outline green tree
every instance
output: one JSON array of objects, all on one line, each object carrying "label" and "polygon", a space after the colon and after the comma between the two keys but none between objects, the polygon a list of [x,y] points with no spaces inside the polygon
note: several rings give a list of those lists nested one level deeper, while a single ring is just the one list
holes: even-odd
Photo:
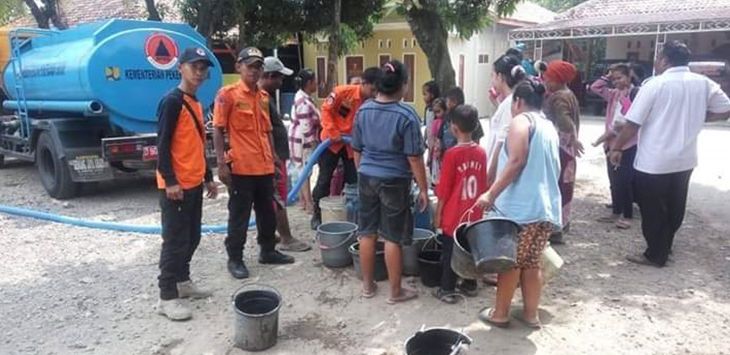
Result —
[{"label": "green tree", "polygon": [[243,0],[176,0],[176,5],[181,12],[183,18],[187,23],[196,28],[199,33],[205,37],[210,45],[214,35],[220,35],[222,36],[237,24],[237,16],[238,2]]},{"label": "green tree", "polygon": [[552,11],[558,12],[562,12],[568,9],[587,1],[588,0],[538,0],[537,3],[547,8]]},{"label": "green tree", "polygon": [[305,22],[304,31],[311,35],[320,34],[328,37],[328,71],[327,91],[331,90],[337,83],[339,57],[347,53],[361,41],[371,36],[375,25],[382,17],[385,0],[372,0],[368,1],[356,0],[304,0],[304,18]]},{"label": "green tree", "polygon": [[15,18],[21,16],[26,12],[23,6],[23,2],[20,0],[4,0],[0,2],[0,27],[8,23]]},{"label": "green tree", "polygon": [[429,67],[433,77],[444,91],[455,86],[455,75],[449,53],[448,42],[449,32],[453,30],[462,38],[467,39],[488,25],[495,16],[502,16],[510,14],[514,11],[519,0],[393,0],[392,3],[400,14],[404,15],[412,31],[428,59]]}]

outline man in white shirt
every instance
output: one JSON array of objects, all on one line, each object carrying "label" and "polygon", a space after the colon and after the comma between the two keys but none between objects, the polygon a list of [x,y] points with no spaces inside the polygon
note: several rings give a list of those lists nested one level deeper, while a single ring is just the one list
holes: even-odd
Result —
[{"label": "man in white shirt", "polygon": [[620,163],[622,153],[620,149],[628,139],[638,132],[639,138],[637,155],[634,164],[636,170],[635,191],[642,214],[642,231],[648,246],[644,253],[627,257],[629,261],[643,265],[664,266],[671,251],[675,234],[682,224],[685,212],[690,176],[697,163],[697,138],[705,122],[730,119],[730,100],[717,83],[704,76],[690,72],[688,65],[691,55],[686,45],[678,41],[664,43],[662,52],[657,61],[658,66],[667,69],[660,75],[647,82],[639,92],[626,116],[628,123],[612,146],[609,157],[612,164],[616,166]]}]

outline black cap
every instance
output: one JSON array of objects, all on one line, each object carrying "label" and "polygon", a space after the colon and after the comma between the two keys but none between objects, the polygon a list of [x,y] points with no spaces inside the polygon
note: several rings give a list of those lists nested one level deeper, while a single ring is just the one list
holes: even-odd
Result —
[{"label": "black cap", "polygon": [[243,62],[248,65],[257,62],[263,63],[264,61],[263,55],[261,51],[257,48],[253,47],[247,47],[242,50],[239,54],[237,61],[239,63]]},{"label": "black cap", "polygon": [[199,47],[189,47],[184,50],[180,56],[179,61],[180,64],[199,62],[205,62],[209,66],[213,68],[214,64],[208,55],[206,49]]}]

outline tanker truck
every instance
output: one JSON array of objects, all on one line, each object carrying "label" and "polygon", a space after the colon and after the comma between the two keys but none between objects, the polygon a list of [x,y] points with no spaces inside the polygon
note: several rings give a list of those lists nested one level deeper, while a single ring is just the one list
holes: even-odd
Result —
[{"label": "tanker truck", "polygon": [[[111,180],[122,175],[143,171],[154,171],[156,162],[157,105],[162,96],[180,82],[180,75],[177,69],[178,56],[185,48],[193,46],[203,48],[212,59],[216,57],[205,46],[205,39],[188,25],[156,22],[114,19],[75,27],[67,30],[11,29],[0,30],[0,80],[2,108],[0,115],[0,167],[6,156],[35,163],[43,186],[50,196],[59,199],[73,198],[82,184]],[[222,80],[221,65],[214,59],[215,65],[197,95],[204,107],[210,107]],[[207,156],[211,156],[212,146],[209,142]]]}]

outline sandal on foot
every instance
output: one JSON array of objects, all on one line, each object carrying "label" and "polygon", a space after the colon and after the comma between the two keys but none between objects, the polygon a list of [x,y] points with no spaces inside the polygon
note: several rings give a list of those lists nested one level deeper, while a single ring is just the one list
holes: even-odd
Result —
[{"label": "sandal on foot", "polygon": [[290,242],[286,243],[283,242],[279,244],[279,248],[281,251],[298,252],[303,252],[311,250],[311,246],[306,243],[293,238]]},{"label": "sandal on foot", "polygon": [[494,312],[494,308],[484,308],[479,314],[478,318],[483,322],[490,325],[500,328],[507,328],[511,325],[509,320],[503,321],[495,321],[492,317]]},{"label": "sandal on foot", "polygon": [[631,223],[628,221],[624,219],[619,219],[615,222],[615,226],[619,229],[630,229],[631,227]]},{"label": "sandal on foot", "polygon": [[597,219],[598,222],[605,223],[614,223],[619,219],[619,215],[611,215],[609,216],[605,216],[598,218]]},{"label": "sandal on foot", "polygon": [[386,300],[387,304],[393,305],[399,303],[408,302],[406,301],[412,300],[418,297],[418,293],[414,290],[407,288],[402,287],[401,290],[400,295],[396,297],[391,297]]},{"label": "sandal on foot", "polygon": [[447,304],[455,304],[458,302],[457,295],[454,291],[446,291],[439,288],[435,290],[434,290],[432,294],[433,296],[442,302],[446,303]]},{"label": "sandal on foot", "polygon": [[368,299],[372,298],[376,295],[377,287],[377,283],[373,282],[369,290],[366,290],[364,287],[362,290],[362,297]]},{"label": "sandal on foot", "polygon": [[540,320],[538,317],[535,321],[530,321],[524,318],[524,316],[517,317],[519,318],[517,319],[528,327],[532,329],[541,329],[542,325]]}]

